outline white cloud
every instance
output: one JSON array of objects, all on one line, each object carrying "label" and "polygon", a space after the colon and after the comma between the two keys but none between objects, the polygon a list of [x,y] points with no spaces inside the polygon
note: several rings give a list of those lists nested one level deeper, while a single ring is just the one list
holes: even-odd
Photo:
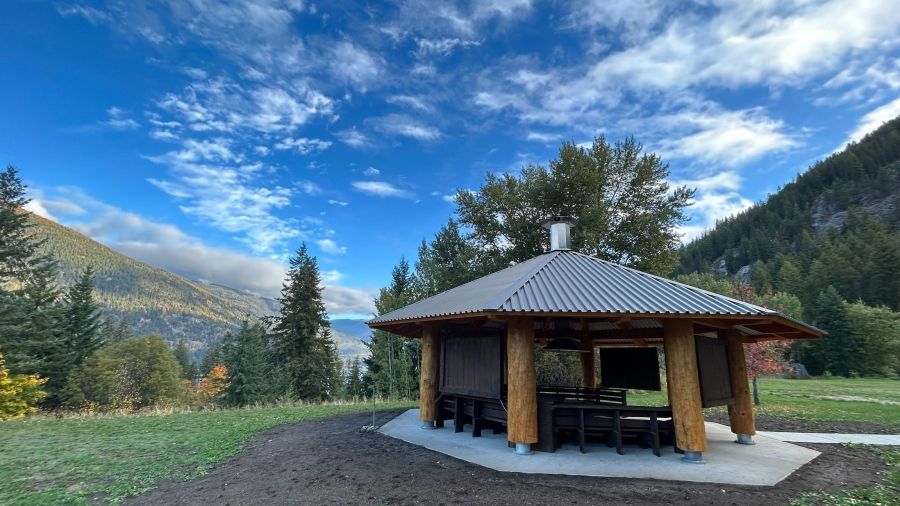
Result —
[{"label": "white cloud", "polygon": [[323,191],[321,187],[313,181],[303,180],[295,183],[295,186],[299,188],[302,192],[307,194],[314,195],[321,194]]},{"label": "white cloud", "polygon": [[560,134],[538,132],[532,131],[528,131],[526,135],[526,140],[539,142],[544,143],[553,143],[558,142],[561,138]]},{"label": "white cloud", "polygon": [[422,97],[410,95],[393,95],[386,98],[386,102],[391,104],[398,105],[424,112],[431,112],[435,109],[429,104]]},{"label": "white cloud", "polygon": [[381,171],[379,169],[370,166],[363,171],[363,174],[366,176],[373,177],[379,175]]},{"label": "white cloud", "polygon": [[686,185],[697,190],[694,198],[686,210],[690,217],[690,221],[679,229],[684,243],[699,237],[705,231],[714,228],[717,221],[735,215],[752,206],[753,202],[739,194],[743,179],[740,175],[732,171],[724,171],[709,177],[693,180],[672,180],[670,184],[674,187]]},{"label": "white cloud", "polygon": [[784,132],[785,125],[780,121],[769,118],[763,109],[759,108],[737,111],[724,111],[717,107],[707,105],[700,108],[689,108],[673,114],[647,118],[647,121],[655,123],[669,132],[668,136],[659,142],[660,148],[665,155],[680,158],[688,158],[704,164],[713,165],[739,166],[769,153],[790,149],[800,144],[798,140]]},{"label": "white cloud", "polygon": [[342,142],[354,148],[362,148],[370,145],[371,141],[368,136],[359,131],[354,127],[349,129],[343,130],[335,133],[335,136]]},{"label": "white cloud", "polygon": [[367,119],[367,122],[372,124],[376,130],[385,134],[407,137],[422,141],[432,141],[441,137],[441,131],[432,126],[424,124],[420,121],[409,116],[400,114],[390,114],[385,116]]},{"label": "white cloud", "polygon": [[448,37],[439,39],[421,38],[416,39],[417,48],[414,54],[419,58],[423,58],[434,55],[441,56],[446,56],[453,52],[454,49],[458,47],[464,48],[481,45],[479,41],[465,40],[455,37]]},{"label": "white cloud", "polygon": [[278,150],[293,150],[304,155],[319,151],[323,151],[331,146],[331,142],[318,139],[298,138],[286,137],[274,145],[273,147]]},{"label": "white cloud", "polygon": [[149,182],[182,202],[180,209],[187,214],[203,219],[207,224],[228,232],[239,234],[238,238],[257,253],[274,254],[282,251],[289,239],[306,237],[308,232],[294,219],[279,217],[277,211],[290,205],[292,193],[291,189],[279,186],[265,186],[259,183],[262,165],[258,163],[247,163],[242,155],[232,150],[230,140],[218,138],[201,141],[189,140],[184,142],[180,148],[160,155],[145,157],[150,161],[168,167],[172,177],[166,180],[148,179]]},{"label": "white cloud", "polygon": [[876,129],[886,122],[900,116],[900,98],[896,99],[877,108],[864,115],[860,120],[856,128],[850,135],[847,142],[853,142],[861,140],[866,134]]},{"label": "white cloud", "polygon": [[113,18],[108,13],[95,8],[75,4],[67,7],[57,7],[58,13],[63,16],[70,16],[74,15],[81,16],[92,24],[95,25],[109,21]]},{"label": "white cloud", "polygon": [[[58,188],[56,197],[41,202],[54,202],[53,208],[62,210],[58,221],[100,242],[135,259],[194,280],[206,280],[232,288],[272,298],[278,297],[286,271],[285,265],[276,260],[254,256],[230,249],[208,245],[199,239],[189,235],[174,225],[155,222],[139,215],[99,201],[76,188]],[[332,314],[371,314],[374,310],[374,289],[349,287],[338,284],[344,277],[337,271],[323,271],[323,297],[327,310]]]},{"label": "white cloud", "polygon": [[315,241],[321,251],[327,254],[343,254],[347,252],[347,248],[338,244],[333,240],[328,238],[324,238]]},{"label": "white cloud", "polygon": [[330,61],[332,74],[346,82],[352,83],[363,87],[370,85],[378,79],[383,63],[380,57],[373,55],[367,50],[348,41],[344,41],[335,45],[332,50],[332,57]]},{"label": "white cloud", "polygon": [[391,184],[386,182],[368,181],[353,181],[352,186],[357,190],[365,193],[382,197],[412,198],[412,196],[408,191],[398,188]]},{"label": "white cloud", "polygon": [[327,203],[331,205],[335,205],[343,207],[348,205],[348,202],[332,199],[328,200]]},{"label": "white cloud", "polygon": [[47,209],[40,200],[32,198],[24,207],[25,210],[42,217],[54,221],[58,221]]}]

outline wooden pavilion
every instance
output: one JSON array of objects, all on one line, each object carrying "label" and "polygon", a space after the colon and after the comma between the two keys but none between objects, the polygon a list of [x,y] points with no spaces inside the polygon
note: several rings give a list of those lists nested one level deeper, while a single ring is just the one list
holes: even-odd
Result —
[{"label": "wooden pavilion", "polygon": [[[586,436],[602,435],[622,453],[622,436],[631,433],[652,444],[658,456],[659,439],[671,434],[676,448],[688,462],[700,462],[707,445],[702,408],[727,404],[731,428],[739,443],[751,444],[755,430],[743,344],[776,339],[815,339],[823,332],[777,312],[592,257],[569,249],[570,221],[550,220],[544,225],[552,231],[550,252],[370,320],[370,327],[421,340],[420,417],[425,427],[442,427],[445,418],[453,418],[457,432],[468,422],[475,437],[485,427],[506,431],[509,443],[522,455],[534,449],[552,451],[559,445],[558,436],[575,435],[583,450]],[[536,383],[535,348],[580,351],[583,380],[578,388],[550,388]],[[626,405],[626,388],[660,389],[658,349],[663,349],[669,406],[651,409]],[[595,373],[596,349],[600,349],[600,386]]]}]

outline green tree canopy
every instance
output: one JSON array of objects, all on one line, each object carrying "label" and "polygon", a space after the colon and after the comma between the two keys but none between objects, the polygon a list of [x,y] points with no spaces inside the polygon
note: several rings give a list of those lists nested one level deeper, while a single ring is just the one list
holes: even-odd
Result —
[{"label": "green tree canopy", "polygon": [[273,320],[273,349],[276,359],[290,377],[293,394],[296,398],[304,400],[327,400],[337,394],[340,384],[340,363],[330,331],[330,325],[322,297],[321,279],[316,259],[308,254],[305,242],[290,260],[289,268],[279,301],[281,305],[280,313]]},{"label": "green tree canopy", "polygon": [[558,157],[547,166],[531,165],[520,174],[487,175],[485,183],[476,191],[462,190],[456,193],[457,211],[460,223],[472,229],[470,238],[482,257],[482,262],[493,271],[542,253],[548,246],[548,234],[538,225],[549,216],[570,216],[577,220],[572,239],[574,248],[586,254],[657,274],[669,274],[677,262],[676,249],[681,239],[676,227],[685,221],[684,209],[689,203],[694,191],[686,187],[671,188],[667,181],[669,170],[658,155],[644,153],[641,145],[632,138],[612,145],[599,136],[588,149],[568,142],[561,147]]}]

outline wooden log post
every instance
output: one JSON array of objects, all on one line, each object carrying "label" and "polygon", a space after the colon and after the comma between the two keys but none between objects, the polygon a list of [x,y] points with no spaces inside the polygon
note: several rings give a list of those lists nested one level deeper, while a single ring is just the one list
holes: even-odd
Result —
[{"label": "wooden log post", "polygon": [[595,351],[592,338],[586,337],[581,340],[582,347],[589,352],[581,353],[582,374],[583,380],[583,387],[588,388],[596,388],[595,355]]},{"label": "wooden log post", "polygon": [[428,326],[423,329],[421,344],[420,387],[419,395],[420,415],[423,428],[433,428],[439,415],[437,401],[439,393],[440,347],[439,328],[432,326]]},{"label": "wooden log post", "polygon": [[702,463],[702,452],[707,451],[707,444],[703,414],[693,324],[689,319],[672,319],[663,321],[664,331],[664,344],[666,371],[670,404],[672,408],[676,442],[676,446],[684,452],[683,461]]},{"label": "wooden log post", "polygon": [[508,441],[515,443],[517,454],[530,454],[530,445],[538,441],[536,381],[536,372],[534,358],[534,340],[533,319],[529,317],[518,317],[507,320],[507,351],[508,383],[507,387],[508,399]]},{"label": "wooden log post", "polygon": [[749,385],[743,340],[739,330],[724,330],[721,336],[727,340],[728,360],[732,392],[734,399],[734,403],[728,406],[731,431],[737,435],[736,442],[742,444],[753,444],[751,436],[756,435],[753,408],[750,396]]}]

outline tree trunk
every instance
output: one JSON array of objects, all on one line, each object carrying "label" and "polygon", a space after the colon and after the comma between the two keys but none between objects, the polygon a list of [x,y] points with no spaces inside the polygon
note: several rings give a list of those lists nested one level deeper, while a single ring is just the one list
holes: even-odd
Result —
[{"label": "tree trunk", "polygon": [[760,406],[759,394],[758,389],[757,378],[755,375],[752,379],[753,395],[753,399],[755,407],[756,406]]}]

